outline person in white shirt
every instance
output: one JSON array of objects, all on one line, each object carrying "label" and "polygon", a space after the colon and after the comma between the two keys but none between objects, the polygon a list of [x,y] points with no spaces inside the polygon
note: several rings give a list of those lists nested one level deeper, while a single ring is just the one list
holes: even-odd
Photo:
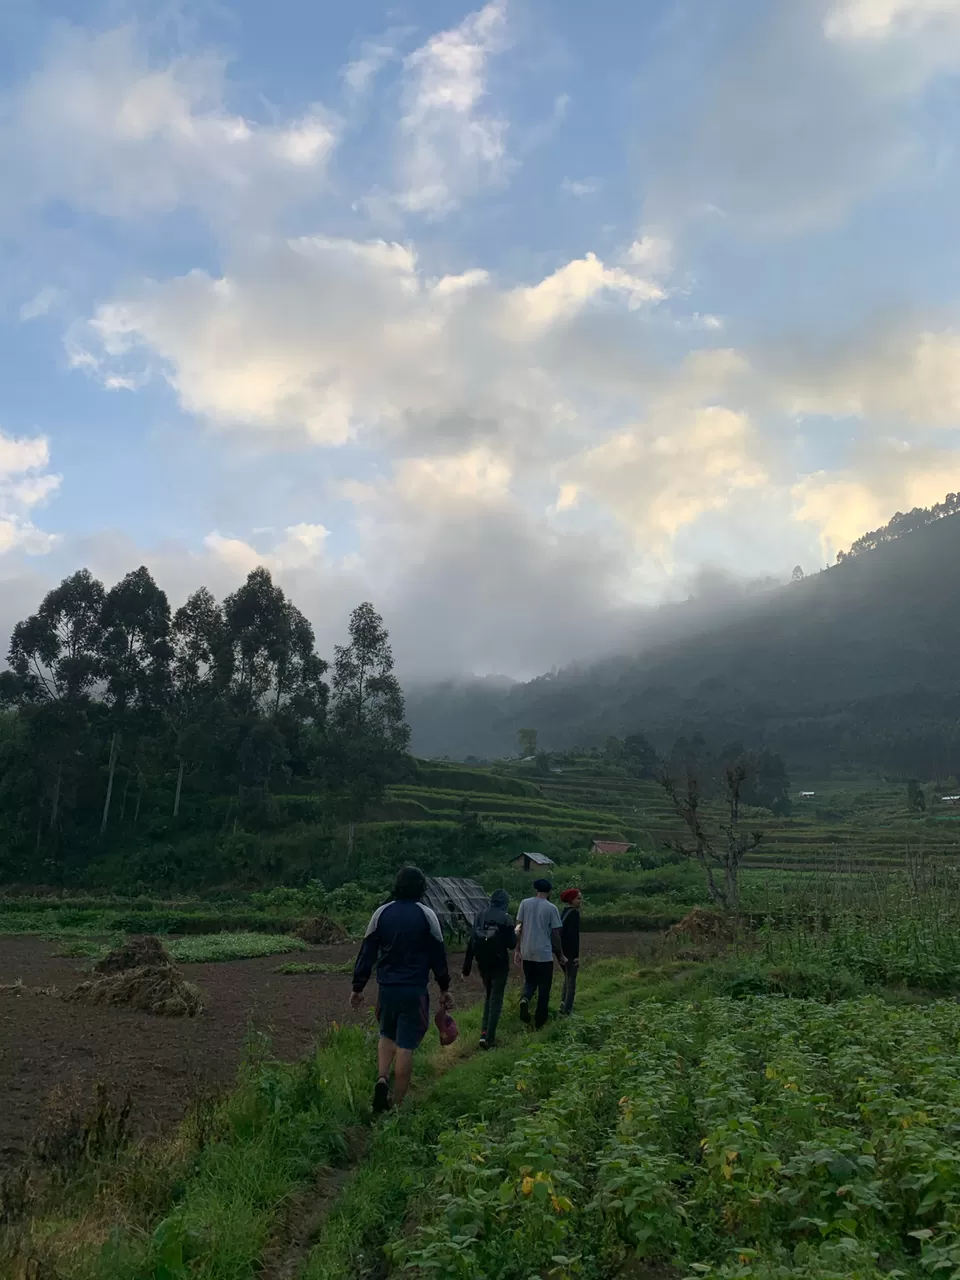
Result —
[{"label": "person in white shirt", "polygon": [[536,896],[521,901],[517,916],[518,945],[514,956],[518,964],[522,962],[524,983],[520,1004],[520,1017],[525,1022],[530,1022],[530,1002],[536,992],[537,997],[534,1024],[538,1030],[546,1023],[549,1015],[549,1002],[554,970],[554,957],[563,969],[565,962],[561,946],[561,919],[558,909],[550,900],[552,885],[548,879],[537,879],[533,885]]}]

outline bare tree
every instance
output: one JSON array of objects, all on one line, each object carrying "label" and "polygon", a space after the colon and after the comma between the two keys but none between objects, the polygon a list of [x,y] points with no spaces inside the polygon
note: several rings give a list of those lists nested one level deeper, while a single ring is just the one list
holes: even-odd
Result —
[{"label": "bare tree", "polygon": [[701,813],[701,794],[699,778],[693,770],[687,769],[685,791],[679,791],[675,780],[664,768],[659,775],[658,780],[672,802],[677,813],[689,833],[691,840],[669,840],[667,846],[684,856],[696,860],[703,868],[711,901],[729,911],[738,911],[740,898],[738,875],[743,856],[760,843],[763,833],[759,831],[747,833],[742,829],[740,819],[740,795],[747,773],[745,763],[741,761],[725,769],[724,794],[729,810],[729,821],[719,822],[719,830],[713,833],[705,826]]}]

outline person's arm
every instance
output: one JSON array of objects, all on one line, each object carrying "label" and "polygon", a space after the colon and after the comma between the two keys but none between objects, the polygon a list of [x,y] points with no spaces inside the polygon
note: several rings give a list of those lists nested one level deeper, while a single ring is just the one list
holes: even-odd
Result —
[{"label": "person's arm", "polygon": [[472,931],[467,944],[461,975],[465,978],[469,977],[471,970],[474,956],[473,937]]},{"label": "person's arm", "polygon": [[429,964],[441,993],[440,1006],[449,1009],[453,1004],[453,997],[449,990],[450,980],[448,961],[442,930],[437,917],[433,910],[421,904],[429,926],[428,939]]},{"label": "person's arm", "polygon": [[563,953],[561,931],[562,927],[560,915],[555,905],[551,904],[553,911],[553,919],[551,925],[551,940],[553,953],[561,967],[565,964],[565,958]]},{"label": "person's arm", "polygon": [[350,1002],[355,1008],[359,1008],[362,1002],[362,994],[371,976],[378,957],[380,944],[378,925],[380,916],[384,908],[376,909],[369,922],[355,964],[352,982],[353,991]]},{"label": "person's arm", "polygon": [[519,906],[515,930],[515,948],[514,955],[515,963],[519,965],[521,962],[521,936],[523,924],[524,908],[524,902],[522,901]]},{"label": "person's arm", "polygon": [[562,944],[567,959],[579,960],[580,950],[580,911],[575,909],[570,911],[564,920],[564,925],[562,935]]}]

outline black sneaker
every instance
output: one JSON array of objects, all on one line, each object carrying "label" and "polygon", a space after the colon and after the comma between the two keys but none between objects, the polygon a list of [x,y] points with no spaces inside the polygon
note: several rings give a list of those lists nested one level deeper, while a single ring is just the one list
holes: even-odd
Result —
[{"label": "black sneaker", "polygon": [[372,1108],[375,1115],[382,1114],[388,1110],[390,1105],[389,1092],[389,1087],[386,1079],[381,1078],[376,1082],[373,1098],[373,1103]]},{"label": "black sneaker", "polygon": [[529,1001],[526,997],[522,997],[520,1001],[519,1012],[520,1018],[523,1023],[530,1023]]},{"label": "black sneaker", "polygon": [[489,1047],[487,1038],[486,1034],[482,1033],[479,1040],[479,1047],[481,1050],[485,1050]]}]

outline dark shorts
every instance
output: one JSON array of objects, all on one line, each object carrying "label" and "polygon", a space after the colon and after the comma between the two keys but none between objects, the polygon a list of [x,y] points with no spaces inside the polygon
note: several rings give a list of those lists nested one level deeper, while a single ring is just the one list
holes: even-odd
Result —
[{"label": "dark shorts", "polygon": [[429,995],[427,991],[414,987],[392,986],[379,986],[376,1009],[381,1037],[394,1041],[399,1048],[413,1051],[420,1045],[429,1027]]}]

